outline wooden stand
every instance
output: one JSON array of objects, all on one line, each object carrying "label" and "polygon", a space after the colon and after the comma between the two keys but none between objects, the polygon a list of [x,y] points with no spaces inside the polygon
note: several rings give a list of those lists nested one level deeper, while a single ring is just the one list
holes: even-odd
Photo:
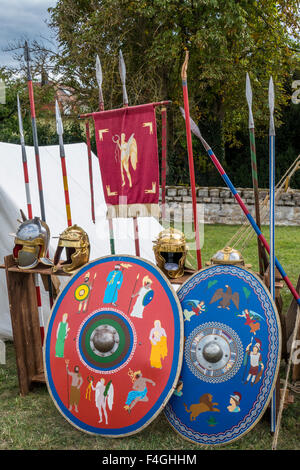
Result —
[{"label": "wooden stand", "polygon": [[172,284],[179,285],[181,285],[190,278],[193,274],[197,272],[196,270],[185,268],[184,273],[184,274],[182,277],[174,279],[169,278],[169,282]]},{"label": "wooden stand", "polygon": [[[34,383],[45,383],[43,363],[42,343],[35,285],[34,278],[34,274],[39,274],[43,276],[52,275],[52,270],[40,265],[36,269],[22,270],[17,267],[11,255],[4,258],[9,303],[12,326],[14,346],[15,350],[18,376],[20,392],[23,396],[27,394]],[[63,271],[54,274],[62,275],[66,275]]]}]

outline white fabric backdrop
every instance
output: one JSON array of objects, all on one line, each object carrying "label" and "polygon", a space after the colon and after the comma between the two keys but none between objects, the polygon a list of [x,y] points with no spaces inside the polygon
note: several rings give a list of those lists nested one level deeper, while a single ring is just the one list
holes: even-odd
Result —
[{"label": "white fabric backdrop", "polygon": [[[88,167],[87,148],[85,143],[65,145],[66,163],[68,178],[72,223],[80,226],[88,233],[91,246],[91,260],[110,254],[110,248],[108,222],[105,217],[106,209],[98,160],[96,156],[92,153],[92,160],[96,223],[92,222],[91,214],[89,172]],[[17,219],[20,219],[20,208],[27,215],[27,210],[21,151],[21,145],[9,144],[0,142],[0,159],[1,163],[0,184],[0,264],[3,264],[3,257],[12,253],[14,242],[14,237],[8,234],[16,232],[18,225]],[[57,237],[67,226],[67,222],[59,148],[57,145],[40,147],[40,156],[46,218],[51,234],[50,255],[52,259],[59,239],[51,237]],[[151,217],[138,219],[141,257],[156,263],[152,248],[152,243],[162,228],[156,219]],[[114,219],[115,250],[117,254],[135,254],[135,250],[132,219]],[[11,339],[12,335],[5,274],[4,270],[0,268],[0,336]],[[27,153],[28,167],[33,215],[40,216],[40,209],[34,151],[34,147],[26,147]],[[50,312],[48,294],[44,291],[40,280],[44,321],[46,325]],[[60,278],[63,287],[65,280]]]}]

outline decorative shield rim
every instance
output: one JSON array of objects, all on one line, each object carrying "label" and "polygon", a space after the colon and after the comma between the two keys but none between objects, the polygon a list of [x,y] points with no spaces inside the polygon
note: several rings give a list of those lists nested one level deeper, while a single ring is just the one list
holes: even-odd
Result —
[{"label": "decorative shield rim", "polygon": [[[91,435],[107,438],[117,438],[130,436],[139,433],[155,420],[156,417],[162,412],[172,395],[176,386],[182,368],[183,354],[184,332],[183,317],[181,305],[174,288],[164,273],[152,262],[144,258],[126,254],[118,254],[114,255],[107,255],[96,259],[87,263],[74,273],[70,277],[69,281],[57,297],[52,307],[45,330],[45,340],[43,350],[44,373],[48,391],[54,404],[60,413],[72,426],[81,431]],[[169,288],[169,292],[173,294],[173,300],[177,307],[178,311],[178,321],[179,331],[175,324],[174,332],[178,337],[179,342],[174,340],[174,345],[178,344],[178,355],[177,368],[174,363],[174,378],[169,386],[169,390],[163,400],[161,404],[155,411],[139,428],[123,433],[115,434],[96,432],[86,429],[76,423],[77,418],[73,415],[73,420],[68,417],[61,409],[54,395],[50,382],[53,383],[53,379],[49,376],[47,364],[50,359],[46,357],[50,344],[50,339],[48,332],[55,318],[55,314],[61,303],[68,289],[76,280],[80,276],[87,270],[102,262],[111,260],[117,261],[128,261],[144,263],[157,273]],[[58,399],[61,401],[60,397],[57,395]],[[142,417],[144,421],[146,416]],[[169,375],[169,380],[172,378]]]},{"label": "decorative shield rim", "polygon": [[[267,287],[255,272],[254,272],[248,268],[237,266],[233,266],[233,267],[249,273],[256,279],[263,288],[269,299],[274,311],[278,330],[278,357],[272,384],[270,388],[269,395],[264,406],[255,420],[244,432],[233,438],[229,442],[205,443],[199,443],[183,434],[172,424],[167,415],[167,410],[163,410],[169,424],[176,433],[186,440],[201,447],[211,446],[212,447],[228,445],[247,435],[258,423],[261,419],[269,405],[272,397],[278,376],[280,367],[282,347],[282,331],[280,317],[275,303],[270,292]],[[228,263],[223,263],[220,265],[215,265],[207,266],[199,270],[193,274],[185,281],[180,285],[177,291],[178,299],[179,299],[180,292],[190,280],[198,275],[202,272],[221,266],[220,267],[228,266],[232,267],[232,264]],[[185,348],[184,346],[183,359],[185,355]]]}]

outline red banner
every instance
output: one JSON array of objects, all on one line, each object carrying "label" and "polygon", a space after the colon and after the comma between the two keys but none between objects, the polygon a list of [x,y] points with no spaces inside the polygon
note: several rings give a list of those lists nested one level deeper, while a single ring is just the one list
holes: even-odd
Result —
[{"label": "red banner", "polygon": [[157,133],[155,111],[153,104],[140,105],[142,106],[129,107],[101,112],[93,113],[95,128],[96,142],[105,199],[108,207],[108,217],[128,217],[152,215],[158,217],[159,209],[159,164],[157,142]]}]

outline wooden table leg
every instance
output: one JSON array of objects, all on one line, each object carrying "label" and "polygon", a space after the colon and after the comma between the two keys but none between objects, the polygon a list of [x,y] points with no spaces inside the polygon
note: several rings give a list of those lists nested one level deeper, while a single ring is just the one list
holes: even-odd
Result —
[{"label": "wooden table leg", "polygon": [[14,347],[15,349],[20,391],[21,395],[25,395],[29,392],[32,382],[38,381],[43,374],[43,359],[39,319],[34,279],[34,274],[23,272],[15,272],[9,271],[9,267],[13,266],[14,262],[12,256],[8,256],[4,258],[5,264],[8,294],[13,334]]}]

